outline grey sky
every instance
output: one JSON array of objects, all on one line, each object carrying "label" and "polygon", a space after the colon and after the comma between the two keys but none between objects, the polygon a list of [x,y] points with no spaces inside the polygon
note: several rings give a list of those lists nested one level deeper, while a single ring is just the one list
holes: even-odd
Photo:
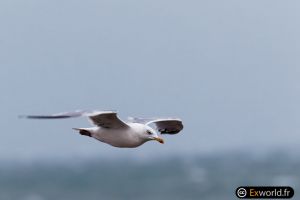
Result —
[{"label": "grey sky", "polygon": [[[300,125],[300,92],[300,67],[299,46],[300,24],[299,1],[254,0],[248,1],[235,0],[223,1],[177,1],[165,0],[153,1],[89,0],[83,1],[75,0],[2,0],[0,4],[0,60],[1,122],[0,158],[73,157],[84,157],[107,154],[113,157],[131,154],[138,156],[160,154],[221,151],[228,151],[233,149],[254,150],[261,150],[298,148]],[[165,137],[166,144],[148,143],[137,150],[119,150],[78,135],[70,127],[89,126],[88,122],[84,119],[56,121],[33,121],[16,119],[18,114],[44,114],[80,109],[117,109],[121,117],[134,116],[178,116],[184,120],[185,128],[181,135]]]}]

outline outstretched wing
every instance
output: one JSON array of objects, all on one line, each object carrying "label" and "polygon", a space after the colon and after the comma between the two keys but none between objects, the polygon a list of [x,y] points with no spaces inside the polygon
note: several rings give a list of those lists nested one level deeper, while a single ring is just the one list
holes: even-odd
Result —
[{"label": "outstretched wing", "polygon": [[22,115],[18,116],[21,118],[36,119],[61,119],[68,118],[79,117],[83,116],[88,112],[86,111],[75,111],[73,112],[65,112],[49,115]]},{"label": "outstretched wing", "polygon": [[162,134],[176,134],[180,132],[183,128],[183,125],[181,120],[176,118],[129,118],[129,121],[138,123],[142,123],[150,126],[153,125],[154,125],[154,129],[155,128]]},{"label": "outstretched wing", "polygon": [[181,120],[179,119],[158,119],[151,121],[146,124],[149,125],[153,123],[158,131],[162,134],[176,134],[180,132],[183,128],[183,125]]},{"label": "outstretched wing", "polygon": [[128,125],[117,117],[117,113],[113,111],[76,111],[74,112],[67,112],[50,115],[29,115],[21,116],[19,117],[23,117],[31,119],[57,119],[70,118],[77,117],[86,116],[90,119],[93,124],[100,127],[109,128],[117,128],[115,129],[122,128],[126,128],[129,126]]},{"label": "outstretched wing", "polygon": [[93,124],[94,124],[101,127],[108,128],[127,128],[128,126],[128,125],[117,117],[117,113],[113,111],[101,111],[97,112],[94,112],[86,115],[89,117]]}]

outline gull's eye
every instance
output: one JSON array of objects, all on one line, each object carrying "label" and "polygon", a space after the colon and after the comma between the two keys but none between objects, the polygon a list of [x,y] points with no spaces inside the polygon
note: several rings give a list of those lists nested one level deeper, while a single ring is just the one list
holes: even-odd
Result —
[{"label": "gull's eye", "polygon": [[148,135],[152,135],[152,132],[148,130],[147,129],[147,133]]}]

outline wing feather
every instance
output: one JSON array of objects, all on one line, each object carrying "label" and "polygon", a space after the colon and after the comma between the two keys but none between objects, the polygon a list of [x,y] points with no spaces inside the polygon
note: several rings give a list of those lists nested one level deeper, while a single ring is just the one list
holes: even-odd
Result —
[{"label": "wing feather", "polygon": [[93,124],[94,124],[101,127],[108,128],[116,128],[116,129],[120,128],[124,128],[128,127],[128,125],[117,117],[117,113],[113,111],[104,111],[106,112],[101,111],[100,112],[96,112],[86,115],[89,117]]},{"label": "wing feather", "polygon": [[158,119],[149,122],[146,124],[151,124],[151,123],[155,124],[156,129],[162,134],[176,134],[180,132],[183,128],[183,125],[181,120],[179,119]]},{"label": "wing feather", "polygon": [[177,118],[136,118],[133,117],[129,118],[129,121],[138,123],[142,123],[150,126],[154,124],[154,128],[158,130],[161,134],[176,134],[180,132],[183,128],[182,120],[181,120]]},{"label": "wing feather", "polygon": [[66,112],[50,115],[25,115],[19,116],[23,118],[36,119],[60,119],[78,117],[85,116],[89,118],[92,123],[93,124],[100,127],[109,128],[116,128],[116,129],[120,128],[124,128],[128,127],[128,125],[120,119],[117,117],[117,113],[114,111],[76,111],[72,112]]}]

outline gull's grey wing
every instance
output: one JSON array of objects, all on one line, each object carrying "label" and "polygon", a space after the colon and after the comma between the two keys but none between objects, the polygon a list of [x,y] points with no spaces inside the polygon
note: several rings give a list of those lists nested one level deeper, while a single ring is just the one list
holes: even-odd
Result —
[{"label": "gull's grey wing", "polygon": [[[183,125],[181,120],[180,119],[172,118],[159,118],[157,119],[152,120],[148,119],[144,119],[145,124],[147,125],[151,125],[153,124],[158,131],[162,134],[176,134],[180,132],[183,128]],[[140,118],[136,121],[142,121],[144,120]]]},{"label": "gull's grey wing", "polygon": [[67,112],[50,115],[24,115],[19,117],[23,117],[31,119],[59,119],[77,117],[85,116],[89,117],[89,118],[94,125],[106,128],[124,128],[128,127],[128,125],[117,117],[117,113],[113,111],[92,111],[94,112],[88,111],[77,111],[73,112]]},{"label": "gull's grey wing", "polygon": [[128,125],[117,117],[117,113],[113,111],[101,111],[97,112],[94,112],[90,114],[86,115],[89,117],[93,124],[94,124],[101,127],[108,128],[117,128],[115,129],[122,128],[127,128],[128,126]]},{"label": "gull's grey wing", "polygon": [[20,118],[37,119],[59,119],[68,118],[79,117],[83,116],[88,112],[86,111],[75,111],[73,112],[65,112],[49,115],[23,115],[19,116]]}]

